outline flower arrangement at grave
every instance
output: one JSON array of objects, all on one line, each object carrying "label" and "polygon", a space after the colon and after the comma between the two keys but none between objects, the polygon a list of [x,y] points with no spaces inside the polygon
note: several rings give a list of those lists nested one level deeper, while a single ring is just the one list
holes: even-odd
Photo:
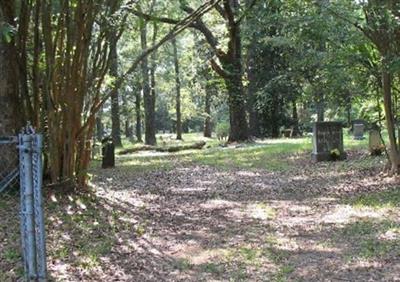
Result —
[{"label": "flower arrangement at grave", "polygon": [[330,154],[331,160],[335,161],[340,159],[341,155],[341,153],[339,149],[335,148],[336,149],[332,149],[330,152]]},{"label": "flower arrangement at grave", "polygon": [[386,146],[383,144],[379,144],[381,145],[373,146],[370,148],[370,155],[373,156],[378,156],[382,155],[385,150],[386,150]]}]

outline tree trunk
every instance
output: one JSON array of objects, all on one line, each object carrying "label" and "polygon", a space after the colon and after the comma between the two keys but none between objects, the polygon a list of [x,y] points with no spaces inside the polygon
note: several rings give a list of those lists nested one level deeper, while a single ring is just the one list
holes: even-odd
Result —
[{"label": "tree trunk", "polygon": [[255,63],[256,49],[255,51],[256,44],[256,40],[254,37],[251,44],[249,48],[247,62],[247,76],[248,80],[247,95],[248,104],[247,107],[249,115],[249,132],[250,136],[257,137],[261,137],[260,130],[260,125],[258,113],[256,106],[257,99],[256,95],[257,87],[256,83],[257,83],[256,79],[255,68],[256,68]]},{"label": "tree trunk", "polygon": [[[0,61],[1,65],[0,70],[0,109],[1,107],[0,116],[0,136],[9,135],[15,135],[21,124],[17,110],[18,100],[18,82],[17,59],[15,51],[15,47],[13,38],[9,43],[5,41],[4,36],[0,33]],[[13,24],[13,17],[14,13],[12,0],[7,4],[0,2],[0,29],[4,23]]]},{"label": "tree trunk", "polygon": [[274,100],[272,100],[271,119],[270,118],[271,126],[271,137],[274,138],[279,138],[280,134],[279,130],[281,125],[280,118],[279,120],[280,108],[281,108],[280,105],[277,95],[274,95],[272,99]]},{"label": "tree trunk", "polygon": [[[119,91],[114,91],[111,97],[111,112],[112,132],[112,136],[115,147],[122,147],[121,132],[120,112],[119,97]],[[109,36],[111,52],[110,57],[110,69],[109,73],[114,79],[118,79],[118,62],[117,45],[117,41],[115,33],[111,32]]]},{"label": "tree trunk", "polygon": [[143,142],[142,137],[142,128],[141,109],[141,91],[137,91],[135,96],[136,96],[135,104],[136,122],[136,137],[138,142]]},{"label": "tree trunk", "polygon": [[[149,72],[148,61],[146,58],[142,60],[141,69],[142,67],[143,89],[144,108],[145,114],[145,145],[156,145],[155,128],[155,99],[153,98],[155,83],[155,79],[154,68],[152,68],[151,73],[151,79]],[[145,23],[141,30],[141,42],[142,50],[147,50],[147,27]],[[150,81],[151,83],[151,89],[150,86]]]},{"label": "tree trunk", "polygon": [[299,122],[297,110],[297,105],[295,100],[292,100],[292,116],[294,124],[293,125],[292,137],[296,137],[300,136]]},{"label": "tree trunk", "polygon": [[98,112],[96,116],[96,133],[97,141],[100,142],[101,142],[104,137],[104,127],[102,121],[102,116],[103,112],[102,107]]},{"label": "tree trunk", "polygon": [[241,78],[235,77],[237,78],[227,79],[225,80],[227,88],[229,95],[228,100],[230,115],[230,127],[229,142],[240,142],[249,140],[248,131],[248,126],[246,118],[245,100],[243,86]]},{"label": "tree trunk", "polygon": [[182,140],[182,130],[181,109],[181,84],[180,79],[179,64],[178,53],[176,41],[175,37],[172,41],[174,58],[175,73],[176,89],[176,132],[177,136],[176,139],[178,140]]},{"label": "tree trunk", "polygon": [[[204,137],[206,137],[211,138],[212,136],[211,114],[211,100],[213,88],[213,85],[210,85],[210,82],[208,78],[206,82],[205,93],[205,112],[204,129],[204,133],[203,131]],[[208,69],[207,72],[208,74]]]},{"label": "tree trunk", "polygon": [[324,113],[325,113],[324,98],[323,93],[319,91],[317,94],[316,108],[317,112],[317,121],[319,122],[323,122],[325,118]]},{"label": "tree trunk", "polygon": [[242,67],[242,50],[241,35],[240,22],[236,22],[234,19],[234,15],[239,11],[239,4],[238,0],[232,0],[231,2],[227,1],[224,2],[227,7],[230,6],[230,8],[233,13],[228,21],[229,41],[227,55],[220,58],[226,74],[224,78],[227,88],[229,97],[228,102],[230,113],[230,132],[228,142],[240,142],[249,140],[249,134],[248,125],[246,117],[246,99],[243,85],[242,76],[243,72]]},{"label": "tree trunk", "polygon": [[384,100],[384,106],[386,119],[386,123],[388,132],[390,148],[389,152],[389,156],[391,164],[391,172],[398,175],[399,171],[400,159],[398,146],[396,141],[395,130],[395,125],[393,112],[392,105],[392,93],[391,89],[392,85],[391,80],[392,80],[391,75],[388,70],[384,69],[382,73],[382,80]]},{"label": "tree trunk", "polygon": [[125,135],[127,139],[132,139],[133,135],[132,128],[129,118],[126,118],[125,123]]},{"label": "tree trunk", "polygon": [[347,126],[350,127],[351,127],[351,120],[352,122],[351,115],[351,108],[352,110],[351,100],[350,93],[349,95],[346,102],[347,102],[346,108],[347,122]]}]

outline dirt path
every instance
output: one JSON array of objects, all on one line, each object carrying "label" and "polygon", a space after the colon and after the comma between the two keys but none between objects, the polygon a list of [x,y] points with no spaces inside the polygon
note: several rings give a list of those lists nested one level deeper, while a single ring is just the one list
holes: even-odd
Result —
[{"label": "dirt path", "polygon": [[264,171],[233,170],[227,171],[198,165],[182,166],[176,165],[174,169],[160,172],[136,173],[128,168],[103,171],[94,180],[103,204],[102,209],[108,211],[116,230],[106,232],[102,235],[112,239],[109,253],[103,255],[97,264],[88,271],[77,271],[75,278],[66,273],[65,278],[75,279],[113,281],[315,281],[391,281],[400,280],[399,208],[389,208],[356,207],[346,204],[349,197],[356,197],[360,192],[386,190],[395,185],[392,180],[383,181],[374,171],[364,170],[343,172],[339,164],[315,165],[308,163],[295,171],[275,173]]},{"label": "dirt path", "polygon": [[[305,159],[298,159],[297,169],[284,172],[271,172],[264,170],[220,169],[192,164],[175,164],[173,169],[154,172],[138,172],[129,167],[96,171],[93,180],[97,193],[95,198],[49,195],[47,200],[49,267],[50,274],[56,281],[400,281],[400,217],[399,198],[393,199],[391,189],[396,188],[395,180],[381,177],[374,169],[353,169],[350,163],[343,167],[344,163],[312,164]],[[372,198],[378,197],[378,205],[368,197],[363,198],[366,192],[371,192]],[[395,192],[393,197],[399,197],[399,193]]]}]

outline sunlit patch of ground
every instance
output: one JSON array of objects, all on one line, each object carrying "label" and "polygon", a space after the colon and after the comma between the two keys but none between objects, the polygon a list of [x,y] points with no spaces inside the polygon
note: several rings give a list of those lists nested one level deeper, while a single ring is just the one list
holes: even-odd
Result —
[{"label": "sunlit patch of ground", "polygon": [[[400,257],[400,193],[395,179],[383,178],[379,173],[383,158],[371,158],[362,150],[349,152],[348,161],[316,164],[309,159],[309,143],[301,139],[288,140],[266,140],[255,146],[250,144],[240,148],[212,148],[208,151],[177,155],[132,155],[117,159],[118,168],[103,170],[93,167],[91,183],[94,189],[94,195],[83,194],[70,196],[50,191],[46,194],[49,274],[56,281],[392,281],[399,279]],[[0,282],[19,277],[21,273],[19,261],[18,220],[15,216],[0,219]],[[10,212],[19,199],[13,198],[0,202],[1,211]]]}]

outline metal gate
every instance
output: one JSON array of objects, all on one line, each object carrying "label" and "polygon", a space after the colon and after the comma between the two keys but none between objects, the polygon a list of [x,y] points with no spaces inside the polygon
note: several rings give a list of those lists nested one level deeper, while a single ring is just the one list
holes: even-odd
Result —
[{"label": "metal gate", "polygon": [[42,194],[42,146],[43,142],[42,135],[35,133],[29,126],[27,129],[17,137],[6,137],[0,138],[0,154],[4,155],[0,167],[0,193],[8,189],[15,189],[19,180],[20,194],[20,221],[22,254],[25,277],[26,281],[47,281],[45,233]]}]

